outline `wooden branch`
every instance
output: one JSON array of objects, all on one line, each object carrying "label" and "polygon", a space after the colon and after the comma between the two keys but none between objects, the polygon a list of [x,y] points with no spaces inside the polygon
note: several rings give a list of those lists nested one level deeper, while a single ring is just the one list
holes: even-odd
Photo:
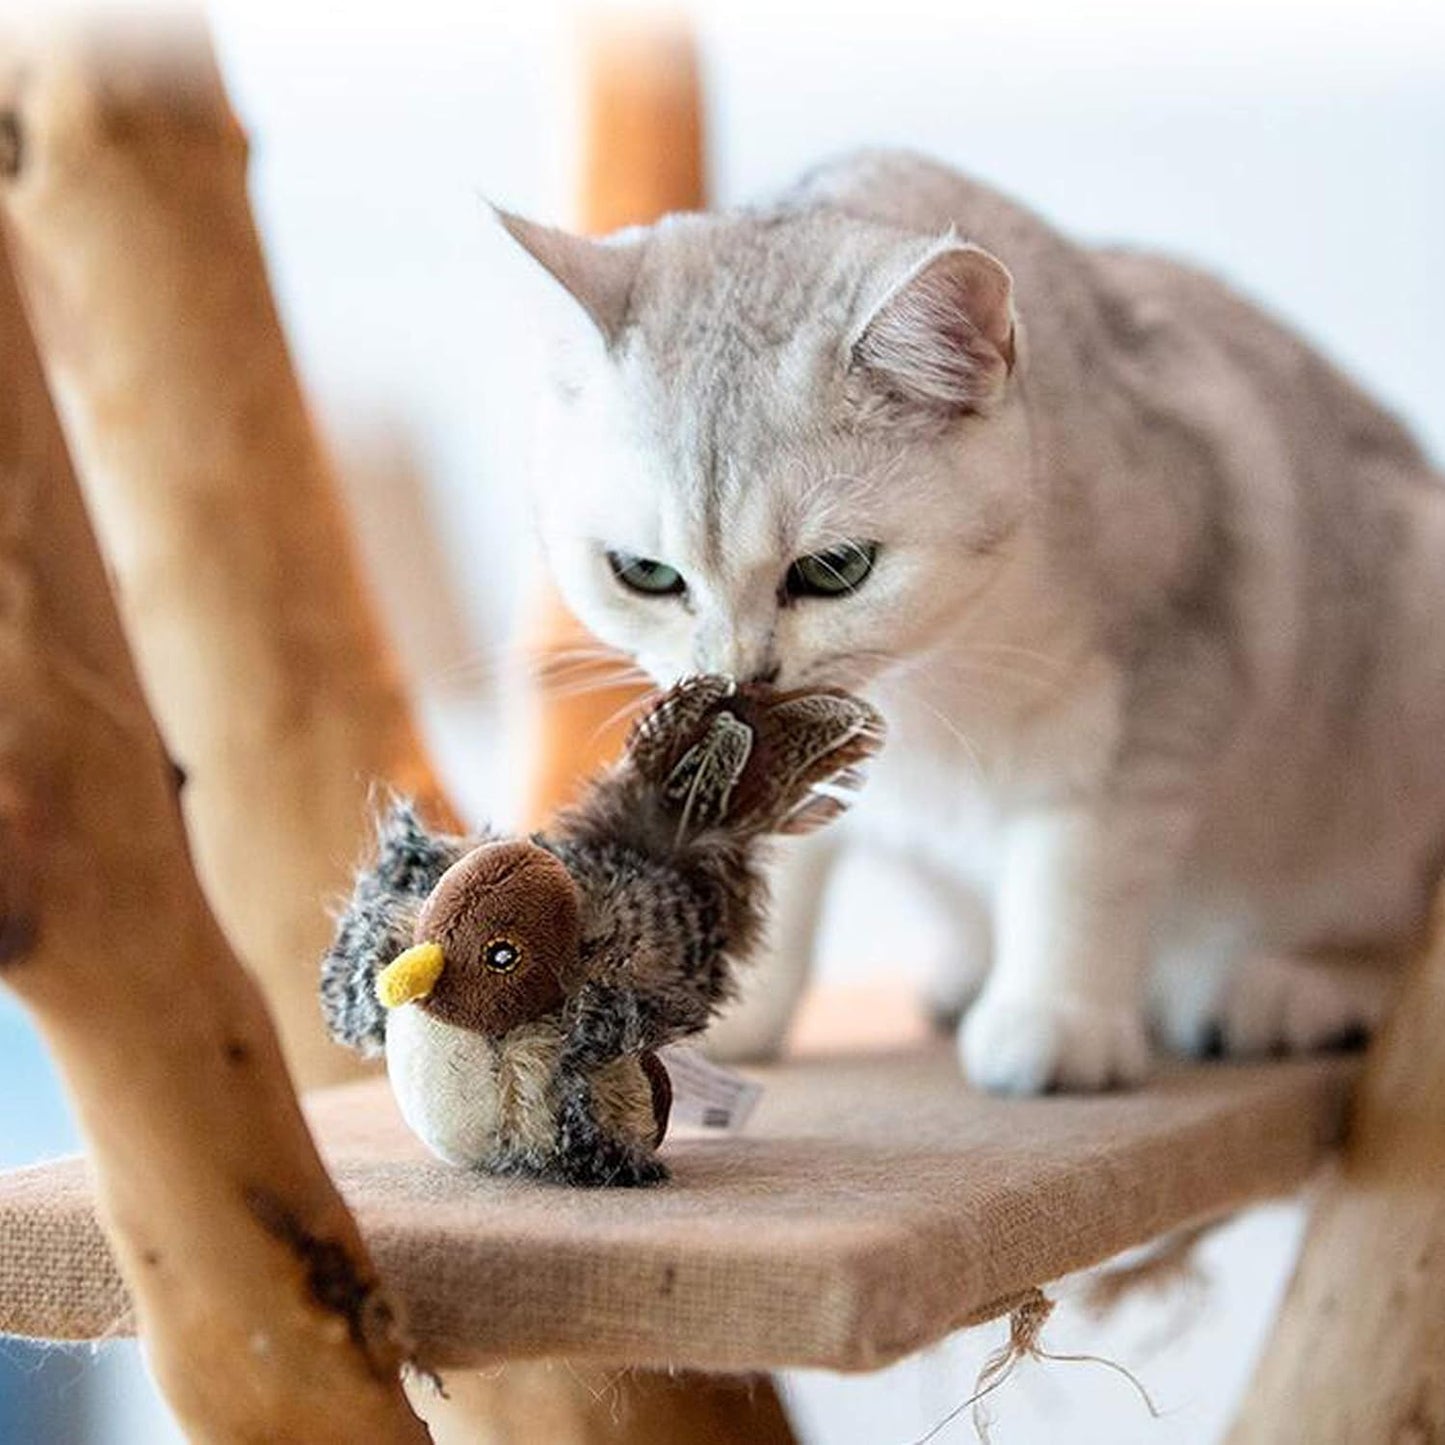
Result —
[{"label": "wooden branch", "polygon": [[1404,1445],[1445,1439],[1445,1076],[1445,904],[1442,897],[1433,946],[1414,966],[1388,1025],[1368,1056],[1342,1161],[1316,1203],[1294,1278],[1230,1439],[1230,1445]]},{"label": "wooden branch", "polygon": [[436,1445],[475,1445],[478,1440],[514,1442],[565,1442],[569,1445],[778,1445],[793,1445],[794,1438],[775,1389],[767,1378],[619,1370],[569,1361],[512,1361],[503,1372],[448,1376],[445,1400],[421,1386],[413,1392],[415,1405],[425,1417]]},{"label": "wooden branch", "polygon": [[[582,131],[578,189],[580,224],[585,231],[602,234],[628,225],[649,223],[672,211],[701,209],[706,191],[700,84],[696,49],[687,27],[674,16],[618,12],[590,19],[581,35]],[[566,662],[577,647],[597,648],[597,643],[549,588],[540,607],[533,648],[543,692],[537,747],[525,810],[529,823],[540,826],[560,807],[573,801],[580,783],[618,753],[630,720],[626,707],[641,694],[633,684],[556,697],[546,696],[549,676],[566,676]]]},{"label": "wooden branch", "polygon": [[348,889],[350,871],[364,847],[368,789],[386,780],[445,810],[356,566],[329,466],[318,444],[277,317],[245,192],[246,144],[225,98],[201,23],[189,20],[138,30],[134,18],[43,35],[10,54],[12,73],[0,96],[3,191],[47,363],[149,695],[169,747],[189,779],[183,797],[201,875],[225,932],[263,986],[296,1078],[306,1086],[355,1076],[359,1063],[325,1036],[317,1004],[317,963],[329,939],[328,905]]},{"label": "wooden branch", "polygon": [[107,1229],[133,1297],[157,1379],[193,1439],[423,1441],[397,1382],[401,1351],[389,1309],[353,1221],[318,1161],[258,993],[234,959],[203,898],[189,859],[172,770],[143,700],[50,403],[6,251],[0,256],[0,598],[0,977],[31,1010],[61,1069],[90,1149]]}]

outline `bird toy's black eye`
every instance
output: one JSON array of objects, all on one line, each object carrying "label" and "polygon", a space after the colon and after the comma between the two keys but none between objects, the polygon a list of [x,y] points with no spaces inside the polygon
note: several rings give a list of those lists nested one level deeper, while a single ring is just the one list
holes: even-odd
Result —
[{"label": "bird toy's black eye", "polygon": [[499,973],[511,973],[520,965],[522,955],[520,947],[509,939],[499,938],[491,940],[485,947],[483,953],[483,962],[489,970]]}]

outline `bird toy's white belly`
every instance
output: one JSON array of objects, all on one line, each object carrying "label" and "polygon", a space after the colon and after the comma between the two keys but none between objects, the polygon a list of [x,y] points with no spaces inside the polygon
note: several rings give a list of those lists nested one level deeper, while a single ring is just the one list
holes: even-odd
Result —
[{"label": "bird toy's white belly", "polygon": [[549,1019],[521,1026],[499,1040],[439,1020],[421,1008],[409,1005],[393,1010],[387,1018],[386,1054],[389,1076],[401,1112],[409,1127],[441,1158],[464,1167],[490,1163],[508,1148],[544,1152],[551,1147],[556,1123],[549,1088],[560,1043],[560,1029]]},{"label": "bird toy's white belly", "polygon": [[[408,1126],[442,1159],[461,1166],[497,1166],[524,1156],[535,1163],[555,1153],[557,1146],[557,1112],[553,1086],[564,1032],[556,1015],[515,1027],[499,1040],[441,1021],[422,1008],[408,1003],[388,1012],[385,1050],[389,1076],[399,1109]],[[590,1076],[597,1120],[623,1139],[651,1143],[656,1127],[651,1084],[635,1055],[613,1060]]]}]

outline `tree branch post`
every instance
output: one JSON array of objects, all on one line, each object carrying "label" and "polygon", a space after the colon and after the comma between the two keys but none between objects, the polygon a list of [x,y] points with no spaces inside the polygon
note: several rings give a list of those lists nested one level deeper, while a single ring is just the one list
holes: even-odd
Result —
[{"label": "tree branch post", "polygon": [[141,693],[30,335],[6,246],[0,250],[0,604],[0,978],[31,1012],[57,1062],[87,1142],[105,1227],[128,1285],[155,1375],[190,1436],[201,1441],[307,1440],[422,1441],[426,1434],[405,1403],[398,1377],[404,1345],[354,1222],[321,1165],[296,1101],[262,999],[229,950],[192,869],[172,768]]}]

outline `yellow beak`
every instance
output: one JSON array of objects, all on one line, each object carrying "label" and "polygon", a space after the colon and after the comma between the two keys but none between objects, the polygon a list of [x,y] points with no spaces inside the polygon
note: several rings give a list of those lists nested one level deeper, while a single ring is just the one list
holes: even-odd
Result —
[{"label": "yellow beak", "polygon": [[377,975],[375,985],[377,997],[385,1008],[390,1009],[427,996],[432,990],[444,967],[443,950],[438,943],[427,941],[408,948],[400,954]]}]

